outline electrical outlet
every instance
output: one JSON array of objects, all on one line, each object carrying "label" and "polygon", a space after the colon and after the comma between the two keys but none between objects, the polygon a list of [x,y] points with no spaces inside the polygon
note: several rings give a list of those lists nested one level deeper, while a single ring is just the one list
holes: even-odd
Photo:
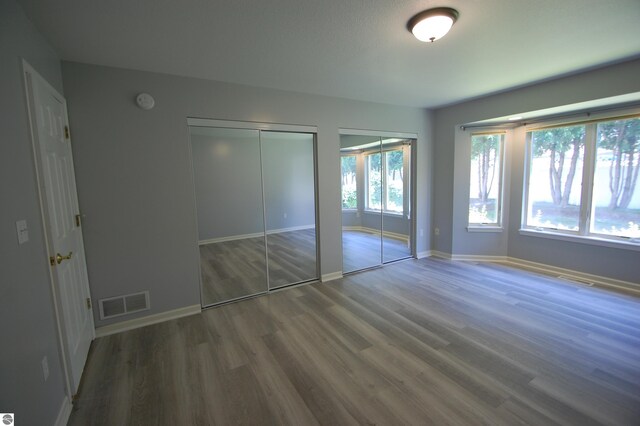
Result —
[{"label": "electrical outlet", "polygon": [[437,226],[434,230],[434,234],[437,236],[441,235],[440,234],[440,231],[438,227]]},{"label": "electrical outlet", "polygon": [[284,219],[287,219],[287,214],[286,211],[283,215]]},{"label": "electrical outlet", "polygon": [[49,376],[49,369],[47,356],[44,356],[41,363],[42,365],[44,379],[46,382]]},{"label": "electrical outlet", "polygon": [[420,237],[423,237],[424,235],[424,229],[421,228],[419,232],[420,233]]}]

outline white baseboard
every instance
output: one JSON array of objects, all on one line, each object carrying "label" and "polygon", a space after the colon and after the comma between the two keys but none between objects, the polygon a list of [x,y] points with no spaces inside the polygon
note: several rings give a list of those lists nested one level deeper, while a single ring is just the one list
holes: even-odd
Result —
[{"label": "white baseboard", "polygon": [[475,255],[450,255],[449,259],[456,261],[460,261],[483,262],[490,262],[505,263],[509,258],[506,256],[497,256]]},{"label": "white baseboard", "polygon": [[[256,238],[263,237],[264,233],[260,232],[259,233],[255,233],[235,235],[224,237],[201,240],[198,241],[198,245],[204,245],[223,242],[239,240],[252,238]],[[288,232],[311,229],[315,228],[315,225],[305,225],[286,228],[277,229],[269,230],[266,233],[267,235],[278,234]]]},{"label": "white baseboard", "polygon": [[430,253],[431,253],[431,257],[435,257],[443,259],[451,260],[452,259],[452,255],[448,253],[442,252],[435,250],[431,250]]},{"label": "white baseboard", "polygon": [[316,226],[313,224],[309,225],[304,225],[286,228],[267,230],[267,235],[277,234],[281,233],[297,231],[301,230],[314,229]]},{"label": "white baseboard", "polygon": [[265,233],[249,233],[251,234],[232,235],[232,236],[216,238],[201,240],[198,241],[198,245],[204,245],[217,243],[231,241],[247,239],[254,238],[263,237]]},{"label": "white baseboard", "polygon": [[178,318],[200,313],[202,307],[198,304],[176,309],[126,321],[124,321],[96,328],[96,338],[105,336],[154,324]]},{"label": "white baseboard", "polygon": [[343,278],[343,274],[342,271],[338,271],[326,274],[322,274],[321,278],[321,282],[326,282],[334,280]]},{"label": "white baseboard", "polygon": [[55,421],[54,426],[66,426],[68,422],[72,409],[72,405],[69,399],[66,394],[63,400],[57,417]]},{"label": "white baseboard", "polygon": [[[364,232],[374,234],[379,234],[380,230],[374,228],[370,228],[361,226],[343,226],[342,228],[343,230],[352,231]],[[409,237],[406,235],[383,230],[381,235],[391,238],[406,242],[409,242]]]},{"label": "white baseboard", "polygon": [[430,250],[426,250],[428,251],[418,252],[416,258],[419,259],[430,257],[432,256],[432,251]]},{"label": "white baseboard", "polygon": [[607,287],[634,293],[640,294],[640,285],[635,283],[602,276],[587,273],[550,265],[507,256],[460,255],[454,255],[447,253],[435,251],[431,251],[431,256],[456,261],[489,262],[500,263],[519,268],[531,270],[551,276],[555,276],[593,284],[602,287]]},{"label": "white baseboard", "polygon": [[563,276],[564,278],[575,279],[579,281],[592,283],[599,286],[610,287],[635,293],[640,294],[640,285],[636,283],[616,279],[587,273],[540,263],[530,261],[518,258],[508,257],[503,263],[525,269],[529,269],[541,272],[547,275]]}]

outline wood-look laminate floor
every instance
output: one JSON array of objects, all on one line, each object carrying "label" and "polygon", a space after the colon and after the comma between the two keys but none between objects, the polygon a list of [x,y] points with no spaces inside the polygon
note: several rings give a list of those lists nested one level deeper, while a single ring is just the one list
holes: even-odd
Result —
[{"label": "wood-look laminate floor", "polygon": [[385,263],[392,261],[409,257],[411,256],[411,250],[406,241],[386,236],[381,240],[380,233],[343,229],[342,233],[343,251],[343,273],[355,271],[380,265],[382,259]]},{"label": "wood-look laminate floor", "polygon": [[326,283],[315,283],[209,310],[204,313],[101,338],[94,341],[69,425],[225,425],[232,424],[347,425],[351,424],[558,425],[640,425],[640,299],[499,265],[462,263],[430,258],[400,262]]},{"label": "wood-look laminate floor", "polygon": [[269,285],[271,289],[318,278],[316,264],[316,236],[314,228],[267,235],[267,242],[269,261],[268,272],[266,266],[264,237],[250,238],[200,245],[200,259],[202,283],[202,304],[205,306],[267,291],[267,272],[269,276]]}]

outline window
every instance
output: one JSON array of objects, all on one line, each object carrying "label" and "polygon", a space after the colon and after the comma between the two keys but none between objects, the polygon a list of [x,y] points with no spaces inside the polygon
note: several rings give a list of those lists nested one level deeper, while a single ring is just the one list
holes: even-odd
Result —
[{"label": "window", "polygon": [[357,209],[357,194],[356,171],[356,155],[350,155],[346,156],[341,156],[342,192],[342,209]]},{"label": "window", "polygon": [[530,132],[530,156],[527,225],[541,229],[579,231],[580,207],[585,140],[585,125],[578,126],[561,127]]},{"label": "window", "polygon": [[469,209],[469,226],[501,226],[502,217],[502,176],[504,133],[499,133],[472,134],[471,140],[470,184]]},{"label": "window", "polygon": [[524,228],[578,235],[614,239],[640,239],[640,190],[636,190],[640,165],[640,117],[606,120],[573,125],[552,127],[528,132],[528,164],[527,189],[525,193]]},{"label": "window", "polygon": [[594,173],[594,184],[590,233],[632,238],[640,238],[640,191],[637,186],[640,164],[640,118],[602,122],[597,125],[595,166]]},{"label": "window", "polygon": [[366,209],[373,210],[381,210],[386,213],[398,214],[402,214],[404,210],[404,157],[402,148],[387,151],[371,153],[366,155],[365,163],[366,181]]},{"label": "window", "polygon": [[366,208],[372,210],[380,210],[382,207],[382,190],[381,167],[381,153],[377,152],[378,153],[366,154]]},{"label": "window", "polygon": [[385,189],[385,210],[390,212],[401,213],[403,212],[403,190],[404,186],[403,179],[403,163],[404,159],[402,150],[394,150],[384,153],[385,159]]}]

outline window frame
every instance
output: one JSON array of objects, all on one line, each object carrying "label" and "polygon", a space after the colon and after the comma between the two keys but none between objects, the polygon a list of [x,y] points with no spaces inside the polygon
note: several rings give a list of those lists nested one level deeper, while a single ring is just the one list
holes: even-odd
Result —
[{"label": "window frame", "polygon": [[352,208],[343,208],[342,192],[343,190],[342,181],[340,187],[341,198],[340,202],[342,211],[350,212],[354,212],[358,210],[358,183],[359,185],[358,178],[358,153],[346,153],[340,155],[340,162],[341,176],[342,174],[342,159],[345,157],[355,157],[355,169],[356,197],[356,207]]},{"label": "window frame", "polygon": [[[405,161],[405,153],[402,145],[398,147],[393,147],[382,151],[381,163],[382,167],[382,210],[383,214],[402,216],[404,213],[405,182],[405,169],[404,165]],[[402,166],[403,179],[402,192],[403,202],[401,211],[391,210],[388,209],[389,184],[388,183],[388,157],[389,153],[398,151],[400,152],[402,156],[403,168]]]},{"label": "window frame", "polygon": [[468,171],[469,169],[469,178],[467,183],[469,191],[467,199],[467,208],[469,211],[471,196],[470,192],[471,176],[471,156],[474,136],[491,135],[501,135],[499,146],[499,159],[495,162],[499,165],[498,182],[498,195],[496,198],[498,204],[497,219],[495,223],[481,223],[471,222],[469,212],[467,212],[467,232],[502,232],[504,225],[504,198],[506,157],[507,137],[508,133],[503,129],[495,129],[487,128],[480,131],[470,132],[468,140],[469,154]]},{"label": "window frame", "polygon": [[[404,216],[404,210],[405,184],[403,176],[403,211],[387,210],[387,198],[388,186],[386,172],[387,153],[395,151],[400,151],[403,156],[403,174],[404,172],[404,151],[402,147],[392,147],[394,148],[364,152],[364,211],[369,212],[381,213],[385,215],[396,216]],[[369,204],[369,157],[380,153],[381,195],[380,208],[371,208]]]},{"label": "window frame", "polygon": [[[383,173],[382,166],[382,153],[379,149],[377,150],[368,151],[363,153],[364,173],[364,206],[363,210],[370,212],[379,212],[383,211],[383,196],[384,198],[383,190],[382,177]],[[370,207],[369,194],[370,196],[370,187],[369,183],[370,177],[369,164],[370,156],[379,154],[381,158],[381,168],[380,172],[381,176],[381,195],[380,208],[374,208]]]},{"label": "window frame", "polygon": [[[612,121],[640,118],[640,109],[616,110],[606,113],[589,115],[583,120],[570,120],[562,119],[543,121],[530,125],[525,125],[525,145],[523,175],[523,196],[521,218],[520,234],[606,246],[640,250],[640,238],[636,238],[606,234],[591,231],[595,207],[593,198],[595,183],[595,176],[597,157],[597,148],[598,124]],[[540,130],[574,126],[585,125],[585,132],[584,151],[582,169],[579,214],[577,231],[553,228],[545,228],[528,224],[529,200],[533,154],[532,132]]]}]

